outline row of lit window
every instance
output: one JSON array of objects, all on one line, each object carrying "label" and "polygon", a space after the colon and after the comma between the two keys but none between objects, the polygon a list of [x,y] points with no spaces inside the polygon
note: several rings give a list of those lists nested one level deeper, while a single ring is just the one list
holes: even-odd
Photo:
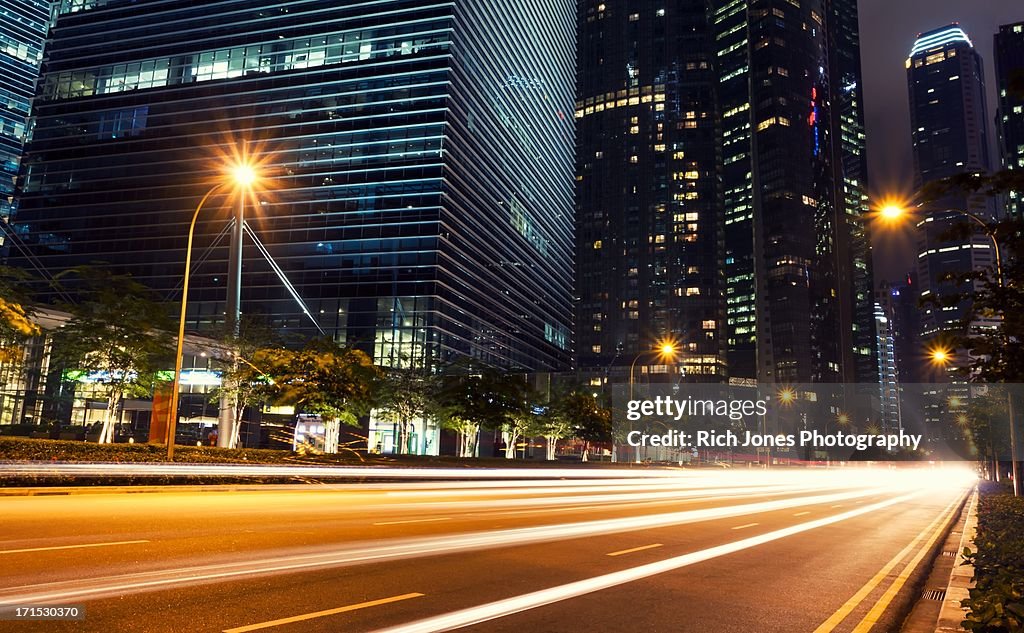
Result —
[{"label": "row of lit window", "polygon": [[64,72],[47,76],[42,97],[49,99],[67,99],[165,86],[171,83],[188,83],[240,77],[252,73],[258,74],[317,67],[399,55],[414,54],[424,50],[446,48],[448,44],[437,35],[381,40],[373,40],[374,29],[363,32],[331,36],[330,41],[305,39],[204,52],[183,58],[183,64],[173,65],[168,57],[131,63],[112,65],[94,69]]}]

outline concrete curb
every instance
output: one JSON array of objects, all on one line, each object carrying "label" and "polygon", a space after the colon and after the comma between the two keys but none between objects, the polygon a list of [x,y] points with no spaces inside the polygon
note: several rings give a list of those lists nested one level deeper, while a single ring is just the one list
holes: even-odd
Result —
[{"label": "concrete curb", "polygon": [[[935,630],[936,633],[947,633],[962,632],[961,622],[965,619],[966,610],[961,607],[960,601],[969,597],[969,589],[973,587],[974,569],[972,565],[964,564],[955,564],[952,570]],[[964,526],[957,554],[957,561],[961,561],[963,549],[973,544],[977,529],[977,512],[978,492],[976,488],[968,505],[968,513]]]}]

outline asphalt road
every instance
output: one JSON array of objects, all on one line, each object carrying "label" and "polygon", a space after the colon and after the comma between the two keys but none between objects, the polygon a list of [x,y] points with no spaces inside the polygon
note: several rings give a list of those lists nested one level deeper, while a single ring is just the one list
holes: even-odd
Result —
[{"label": "asphalt road", "polygon": [[938,470],[689,472],[654,478],[618,478],[613,470],[585,480],[465,481],[232,488],[191,488],[154,492],[0,497],[0,605],[84,605],[83,621],[0,621],[0,631],[192,632],[417,631],[463,630],[524,632],[565,631],[766,632],[893,631],[934,548],[973,483],[961,474]]}]

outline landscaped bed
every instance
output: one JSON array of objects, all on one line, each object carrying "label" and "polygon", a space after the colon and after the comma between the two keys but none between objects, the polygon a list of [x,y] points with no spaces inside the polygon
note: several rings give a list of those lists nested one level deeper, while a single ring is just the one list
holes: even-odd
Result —
[{"label": "landscaped bed", "polygon": [[963,625],[966,630],[982,633],[1024,633],[1024,498],[1013,496],[1012,491],[1006,484],[981,483],[978,510],[978,526],[973,549],[966,549],[965,556],[975,567],[975,587],[970,590],[970,597],[961,603],[969,612]]},{"label": "landscaped bed", "polygon": [[[607,462],[549,461],[535,459],[461,458],[448,456],[378,455],[346,450],[336,454],[300,454],[283,450],[251,449],[233,449],[179,445],[174,450],[175,463],[202,464],[248,464],[306,466],[361,466],[427,468],[608,467],[644,467],[640,465]],[[99,444],[91,442],[24,438],[20,437],[0,437],[0,464],[24,462],[75,463],[166,463],[166,445],[135,443]],[[140,475],[136,476],[112,475],[103,477],[58,475],[36,476],[4,476],[0,473],[0,486],[111,485],[134,485],[254,483],[299,483],[311,481],[308,477]],[[338,481],[324,477],[323,482]]]}]

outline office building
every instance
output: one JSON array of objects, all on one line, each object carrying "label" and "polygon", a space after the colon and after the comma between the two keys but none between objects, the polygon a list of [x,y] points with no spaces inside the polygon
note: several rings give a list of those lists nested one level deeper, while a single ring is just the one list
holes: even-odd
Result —
[{"label": "office building", "polygon": [[[733,1],[666,3],[587,0],[578,6],[577,207],[578,356],[580,368],[606,376],[638,360],[639,372],[667,372],[680,379],[786,382],[877,382],[874,312],[868,236],[864,222],[866,175],[856,2],[757,2]],[[667,359],[645,354],[663,339],[682,344],[681,358]]]},{"label": "office building", "polygon": [[[579,367],[596,385],[607,378],[625,380],[635,361],[635,380],[722,382],[726,378],[721,265],[722,218],[720,208],[718,121],[716,116],[713,38],[703,0],[675,2],[586,1],[578,4],[577,181],[577,347]],[[651,351],[668,341],[677,352],[668,358]]]},{"label": "office building", "polygon": [[892,306],[876,302],[875,307],[879,384],[879,404],[881,431],[885,433],[901,431],[900,404],[900,384],[895,352],[895,339],[892,327],[893,321]]},{"label": "office building", "polygon": [[[573,166],[573,15],[570,3],[534,0],[501,5],[484,0],[394,0],[338,3],[325,0],[208,2],[168,1],[141,5],[129,0],[65,0],[53,32],[35,110],[35,129],[22,170],[25,189],[15,223],[34,260],[52,273],[97,260],[150,286],[170,300],[179,297],[186,234],[193,210],[233,154],[249,155],[271,178],[247,205],[247,222],[260,243],[245,237],[241,306],[243,314],[262,314],[273,327],[306,338],[321,334],[365,350],[381,364],[411,363],[439,368],[459,359],[518,371],[550,371],[568,368],[571,359]],[[224,322],[229,197],[214,195],[198,221],[188,316],[189,331],[211,332]],[[24,256],[11,262],[29,267]]]},{"label": "office building", "polygon": [[[998,109],[996,118],[1002,169],[1024,169],[1024,21],[1001,26],[995,37],[995,63],[998,100]],[[1010,192],[1007,201],[1007,212],[1015,218],[1024,219],[1024,195],[1020,192]]]},{"label": "office building", "polygon": [[729,377],[771,382],[877,382],[872,285],[869,241],[862,217],[866,210],[866,170],[857,9],[854,1],[810,2],[720,0],[713,3],[718,100],[722,130],[722,168]]},{"label": "office building", "polygon": [[[914,43],[906,63],[910,98],[915,184],[918,189],[932,182],[961,173],[990,171],[987,110],[982,60],[968,36],[958,25],[954,24],[921,34]],[[983,218],[995,219],[995,207],[987,196],[952,193],[940,200],[928,203],[917,227],[918,276],[921,295],[927,305],[922,311],[922,339],[926,342],[942,335],[964,333],[963,322],[970,317],[971,302],[966,297],[955,306],[939,305],[934,301],[944,295],[971,290],[968,285],[947,281],[947,277],[991,267],[995,260],[989,237],[979,233],[960,239],[951,239],[948,233],[952,227],[965,221],[959,212],[965,211]],[[991,324],[977,323],[976,327],[986,327]]]},{"label": "office building", "polygon": [[[28,132],[28,119],[43,57],[43,50],[50,19],[50,2],[41,0],[10,0],[0,11],[0,222],[6,223],[13,213],[15,201],[14,194],[24,142]],[[7,241],[6,231],[0,231],[0,250]]]}]

